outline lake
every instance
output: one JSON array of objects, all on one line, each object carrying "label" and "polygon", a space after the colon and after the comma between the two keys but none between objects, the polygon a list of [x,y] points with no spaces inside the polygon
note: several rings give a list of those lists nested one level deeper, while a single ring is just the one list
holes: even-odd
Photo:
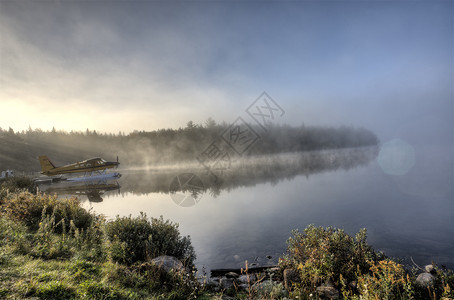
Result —
[{"label": "lake", "polygon": [[410,263],[410,256],[419,266],[433,262],[454,268],[454,208],[452,147],[434,146],[410,146],[399,140],[383,144],[379,147],[298,153],[240,159],[232,162],[228,167],[213,176],[196,164],[185,166],[150,166],[145,169],[119,168],[122,176],[118,181],[96,188],[81,189],[65,194],[77,194],[84,202],[84,206],[111,218],[130,215],[136,216],[142,211],[152,218],[161,216],[179,224],[181,235],[190,235],[197,255],[197,269],[232,268],[244,266],[245,260],[260,266],[276,264],[277,258],[286,251],[286,242],[294,228],[302,230],[309,224],[338,227],[353,235],[363,227],[368,229],[368,242],[376,249],[383,251],[389,256],[403,259],[404,263]]}]

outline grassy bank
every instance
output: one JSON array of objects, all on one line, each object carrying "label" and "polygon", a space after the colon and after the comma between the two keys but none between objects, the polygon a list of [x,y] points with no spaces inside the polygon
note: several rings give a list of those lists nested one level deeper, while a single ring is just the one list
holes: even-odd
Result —
[{"label": "grassy bank", "polygon": [[190,272],[184,276],[176,273],[169,274],[147,262],[152,258],[165,254],[173,256],[182,261],[188,270],[192,270],[195,254],[189,238],[180,236],[178,225],[162,218],[149,218],[144,214],[137,217],[118,217],[112,221],[106,221],[103,217],[83,209],[76,198],[60,200],[53,196],[34,194],[24,190],[32,187],[21,184],[19,190],[14,184],[18,182],[23,183],[26,179],[3,182],[0,192],[0,298],[19,299],[30,298],[53,299],[185,299],[200,296],[195,278]]},{"label": "grassy bank", "polygon": [[[248,277],[248,284],[243,288],[235,284],[229,290],[203,284],[195,277],[194,266],[195,254],[189,237],[180,236],[178,225],[162,218],[149,218],[143,214],[136,217],[118,217],[111,221],[84,209],[76,198],[59,200],[52,196],[34,194],[31,182],[24,178],[15,178],[1,183],[0,191],[0,298],[13,299],[186,299],[194,298],[217,299],[229,297],[243,299],[277,299],[286,297],[292,299],[320,299],[327,291],[337,291],[339,298],[348,299],[453,299],[454,276],[452,271],[435,267],[432,271],[435,281],[425,288],[416,284],[417,270],[408,270],[398,263],[375,251],[366,241],[366,231],[362,230],[353,238],[340,229],[309,226],[302,232],[295,231],[288,241],[288,254],[280,258],[279,268],[271,274],[249,274],[246,268],[243,273]],[[161,255],[170,255],[180,259],[188,272],[166,272],[149,262],[153,258]]]}]

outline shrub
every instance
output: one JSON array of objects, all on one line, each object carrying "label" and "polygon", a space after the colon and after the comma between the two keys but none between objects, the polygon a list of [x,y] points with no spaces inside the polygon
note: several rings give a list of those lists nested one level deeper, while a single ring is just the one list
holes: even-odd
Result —
[{"label": "shrub", "polygon": [[4,217],[0,217],[0,247],[10,244],[16,243],[18,240],[22,238],[22,236],[26,234],[26,228],[23,224],[17,223],[9,219]]},{"label": "shrub", "polygon": [[[59,223],[63,218],[66,228],[69,228],[71,219],[74,223],[75,227],[85,229],[89,227],[93,220],[93,214],[92,214],[80,206],[80,202],[77,198],[61,199],[57,199],[56,196],[44,195],[37,195],[26,192],[10,194],[4,200],[2,207],[3,211],[11,218],[17,221],[24,223],[30,230],[37,230],[44,210],[44,214],[49,216],[54,213],[55,217],[55,222]],[[63,228],[63,224],[61,223],[54,231],[58,233],[62,232]]]},{"label": "shrub", "polygon": [[309,225],[302,234],[298,230],[293,231],[293,236],[288,241],[288,249],[289,255],[285,263],[292,267],[299,270],[303,287],[310,288],[321,283],[331,282],[340,287],[340,275],[349,282],[355,280],[357,272],[366,273],[369,271],[370,263],[376,261],[379,255],[366,243],[366,230],[362,229],[356,235],[355,239],[348,235],[343,230],[330,227],[326,228]]},{"label": "shrub", "polygon": [[173,256],[181,260],[187,266],[192,266],[195,259],[195,253],[190,241],[190,237],[181,237],[178,229],[178,225],[162,218],[151,218],[151,223],[147,218],[145,214],[141,212],[141,215],[135,218],[130,217],[118,217],[113,221],[106,224],[106,233],[107,237],[111,243],[111,258],[117,262],[129,265],[162,255],[168,255]]},{"label": "shrub", "polygon": [[130,217],[132,216],[119,218],[119,216],[113,221],[106,224],[106,231],[107,237],[112,244],[111,247],[111,257],[114,261],[125,264],[131,264],[138,261],[145,261],[147,257],[147,253],[150,245],[152,230],[151,225],[144,214],[142,214],[138,217],[134,218]]},{"label": "shrub", "polygon": [[178,229],[179,225],[168,220],[164,220],[162,216],[159,218],[151,218],[152,231],[151,242],[151,257],[156,257],[162,255],[168,255],[173,256],[181,260],[185,266],[192,267],[196,256],[189,236],[185,237],[181,237]]},{"label": "shrub", "polygon": [[[39,223],[39,228],[34,237],[34,245],[30,252],[31,255],[35,257],[39,257],[47,259],[62,258],[69,258],[73,253],[72,245],[74,240],[70,236],[66,234],[66,228],[64,225],[64,221],[62,218],[57,224],[55,220],[55,212],[56,208],[55,208],[51,215],[46,215],[44,208],[43,210],[42,217]],[[62,227],[62,234],[58,235],[54,234],[56,229],[60,224]]]},{"label": "shrub", "polygon": [[454,289],[453,291],[454,283],[454,274],[453,270],[445,269],[447,268],[443,267],[440,270],[437,266],[436,268],[436,272],[435,289],[438,295],[442,294],[442,299],[454,299]]},{"label": "shrub", "polygon": [[20,191],[24,191],[24,190],[32,193],[36,192],[36,188],[35,187],[32,179],[28,177],[22,176],[14,176],[16,177],[11,177],[7,179],[0,184],[0,189],[3,189],[11,193]]},{"label": "shrub", "polygon": [[79,259],[97,262],[104,262],[107,258],[107,251],[104,238],[104,234],[103,230],[105,222],[105,217],[97,215],[93,217],[93,221],[91,225],[85,230],[77,228],[71,220],[70,225],[70,232],[73,237],[74,235],[74,243],[77,250],[77,255]]},{"label": "shrub", "polygon": [[27,228],[22,224],[14,221],[4,216],[0,216],[0,247],[7,248],[4,246],[10,246],[13,252],[25,254],[29,252],[32,246],[33,239],[33,235],[27,232]]},{"label": "shrub", "polygon": [[385,259],[375,263],[371,262],[371,266],[370,268],[371,274],[366,274],[358,277],[358,288],[362,298],[366,300],[371,299],[371,300],[378,299],[412,299],[414,292],[410,278],[406,273],[403,266],[389,259]]},{"label": "shrub", "polygon": [[201,286],[196,277],[194,271],[192,274],[179,272],[167,272],[158,266],[149,262],[139,264],[135,264],[131,269],[129,276],[131,278],[135,278],[135,286],[141,286],[155,292],[162,293],[170,293],[167,299],[186,299],[197,298],[201,290]]}]

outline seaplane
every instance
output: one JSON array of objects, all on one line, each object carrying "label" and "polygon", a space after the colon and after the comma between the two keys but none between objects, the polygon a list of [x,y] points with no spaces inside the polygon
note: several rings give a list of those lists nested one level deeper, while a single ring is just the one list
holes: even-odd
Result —
[{"label": "seaplane", "polygon": [[84,177],[74,177],[65,179],[68,181],[75,181],[94,180],[99,179],[101,180],[111,178],[117,178],[121,177],[121,174],[116,172],[114,173],[106,173],[106,170],[110,168],[115,168],[119,166],[118,155],[116,162],[108,162],[103,159],[98,157],[85,160],[62,166],[56,167],[49,159],[46,155],[40,155],[39,159],[41,166],[42,171],[41,174],[50,176],[79,173],[85,173]]}]

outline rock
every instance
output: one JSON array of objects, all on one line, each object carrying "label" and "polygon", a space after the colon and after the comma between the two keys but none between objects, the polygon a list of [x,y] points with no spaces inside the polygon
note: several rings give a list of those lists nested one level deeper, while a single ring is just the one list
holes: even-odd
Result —
[{"label": "rock", "polygon": [[235,279],[239,277],[240,275],[234,272],[229,272],[225,274],[225,276],[226,278]]},{"label": "rock", "polygon": [[422,273],[418,275],[415,282],[419,285],[423,287],[433,287],[435,277],[432,274],[428,273]]},{"label": "rock", "polygon": [[430,265],[426,265],[425,267],[425,271],[428,273],[430,273],[434,272],[434,267],[431,263]]},{"label": "rock", "polygon": [[248,284],[250,282],[251,284],[255,282],[256,280],[256,275],[254,274],[250,274],[252,275],[241,275],[235,280],[241,284]]},{"label": "rock", "polygon": [[208,288],[213,288],[218,287],[219,283],[214,280],[210,278],[200,278],[198,279],[199,283]]},{"label": "rock", "polygon": [[266,280],[268,281],[260,282],[259,282],[254,285],[254,289],[258,292],[262,294],[266,293],[272,290],[273,288],[274,283],[272,281]]},{"label": "rock", "polygon": [[175,272],[185,272],[185,269],[183,264],[176,258],[172,256],[168,256],[164,255],[165,256],[160,256],[155,258],[151,260],[151,263],[161,268],[167,272],[171,272],[169,271],[172,270]]},{"label": "rock", "polygon": [[289,290],[292,288],[292,284],[295,283],[299,283],[300,281],[300,277],[298,272],[294,269],[285,269],[283,273],[284,281],[284,285],[287,290]]},{"label": "rock", "polygon": [[242,284],[247,284],[248,280],[247,275],[243,275],[239,276],[236,280],[237,283]]},{"label": "rock", "polygon": [[234,287],[234,280],[230,278],[228,278],[222,277],[219,282],[219,286],[224,289],[229,289]]},{"label": "rock", "polygon": [[249,289],[249,285],[247,284],[240,284],[238,287],[243,290],[248,290]]},{"label": "rock", "polygon": [[322,299],[338,299],[339,297],[339,291],[335,288],[331,286],[327,285],[323,285],[325,286],[320,286],[316,288],[317,292]]}]

